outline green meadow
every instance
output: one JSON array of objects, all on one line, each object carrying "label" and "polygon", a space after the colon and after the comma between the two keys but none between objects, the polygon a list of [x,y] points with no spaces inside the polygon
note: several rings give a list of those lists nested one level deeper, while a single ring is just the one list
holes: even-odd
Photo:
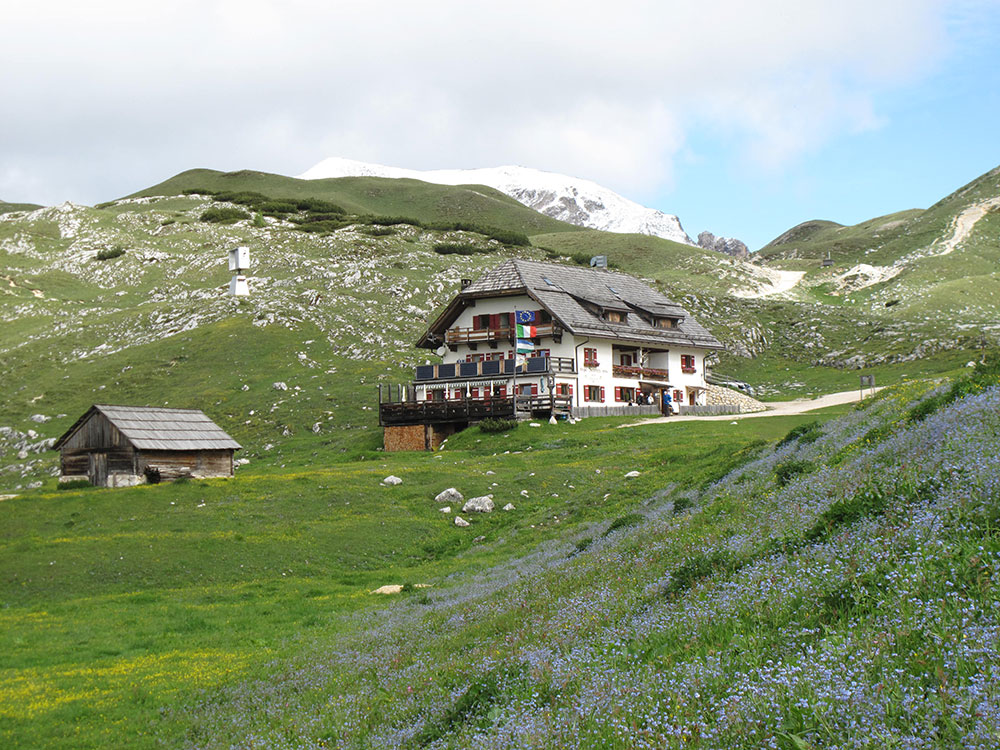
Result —
[{"label": "green meadow", "polygon": [[[475,572],[517,559],[548,543],[587,540],[616,519],[633,524],[645,501],[668,487],[696,489],[718,478],[796,426],[817,416],[722,422],[659,424],[618,430],[621,419],[590,419],[576,425],[520,426],[506,435],[487,435],[474,428],[459,434],[435,454],[384,454],[371,450],[330,464],[321,437],[304,438],[288,451],[287,462],[300,468],[244,467],[231,480],[193,481],[125,489],[38,490],[0,503],[0,570],[0,649],[4,654],[0,727],[4,747],[154,747],[183,745],[183,722],[164,725],[160,716],[206,690],[254,676],[277,659],[291,659],[316,640],[342,637],[359,627],[355,615],[467,585]],[[492,493],[498,508],[493,514],[463,514],[473,525],[462,530],[434,502],[434,495],[452,485],[469,496]],[[385,584],[428,585],[392,598],[369,593]],[[380,484],[391,473],[404,479],[399,487]],[[642,473],[635,481],[622,478],[632,469]],[[510,501],[515,511],[499,510]]]}]

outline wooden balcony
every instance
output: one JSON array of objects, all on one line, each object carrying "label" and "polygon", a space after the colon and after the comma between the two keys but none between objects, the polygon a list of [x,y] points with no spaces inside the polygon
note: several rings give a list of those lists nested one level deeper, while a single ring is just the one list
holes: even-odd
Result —
[{"label": "wooden balcony", "polygon": [[638,378],[646,378],[666,382],[669,378],[669,371],[665,369],[635,366],[613,365],[612,368],[613,376],[619,377]]},{"label": "wooden balcony", "polygon": [[[515,360],[510,359],[465,362],[417,366],[415,373],[415,383],[421,383],[495,377],[513,377],[515,373]],[[556,373],[575,373],[575,364],[573,358],[561,357],[528,357],[523,365],[517,369],[517,375]]]},{"label": "wooden balcony", "polygon": [[437,401],[417,401],[385,402],[379,403],[379,424],[383,426],[391,426],[424,424],[467,423],[489,418],[499,418],[512,419],[514,415],[514,401],[511,397],[484,399],[464,399]]},{"label": "wooden balcony", "polygon": [[[487,398],[464,398],[435,401],[403,401],[379,403],[379,424],[383,426],[399,426],[403,425],[472,423],[489,418],[513,419],[515,415],[515,401],[513,397],[491,397]],[[542,412],[546,413],[569,414],[572,407],[572,396],[542,395],[517,395],[516,400],[517,415],[528,416]]]},{"label": "wooden balcony", "polygon": [[[506,342],[513,343],[515,337],[513,328],[481,329],[455,327],[445,331],[445,344],[460,344],[492,342]],[[537,337],[561,335],[563,328],[551,323],[535,324]]]}]

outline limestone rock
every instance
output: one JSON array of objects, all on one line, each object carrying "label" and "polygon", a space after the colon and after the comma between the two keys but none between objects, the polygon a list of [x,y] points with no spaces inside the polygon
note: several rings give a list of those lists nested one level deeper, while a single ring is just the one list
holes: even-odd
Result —
[{"label": "limestone rock", "polygon": [[466,502],[462,508],[462,512],[479,512],[488,513],[494,510],[493,495],[486,495],[477,497],[471,498]]},{"label": "limestone rock", "polygon": [[42,414],[35,414],[30,417],[32,422],[39,423],[44,423],[50,420],[52,418]]},{"label": "limestone rock", "polygon": [[716,237],[712,232],[704,231],[698,235],[698,245],[706,249],[722,253],[738,258],[747,258],[749,254],[748,246],[736,238]]},{"label": "limestone rock", "polygon": [[288,387],[286,383],[281,381],[277,382],[274,382],[272,386],[274,390],[281,391],[287,391]]},{"label": "limestone rock", "polygon": [[450,506],[446,506],[439,509],[439,512],[446,513],[446,514],[451,513],[451,508]]},{"label": "limestone rock", "polygon": [[402,591],[402,585],[396,584],[391,585],[384,585],[370,592],[373,594],[386,595],[397,594]]},{"label": "limestone rock", "polygon": [[462,494],[457,489],[452,487],[444,490],[435,497],[435,502],[439,504],[459,504],[463,502],[464,498]]},{"label": "limestone rock", "polygon": [[511,511],[516,509],[516,507],[511,503],[509,503],[504,506],[503,506],[502,510],[507,511]]},{"label": "limestone rock", "polygon": [[471,524],[460,516],[456,516],[454,522],[455,525],[459,527],[469,527]]},{"label": "limestone rock", "polygon": [[626,479],[632,479],[637,478],[641,475],[639,471],[629,471],[625,476]]},{"label": "limestone rock", "polygon": [[402,479],[398,477],[393,475],[388,476],[382,480],[382,484],[388,486],[393,486],[398,485],[402,483]]}]

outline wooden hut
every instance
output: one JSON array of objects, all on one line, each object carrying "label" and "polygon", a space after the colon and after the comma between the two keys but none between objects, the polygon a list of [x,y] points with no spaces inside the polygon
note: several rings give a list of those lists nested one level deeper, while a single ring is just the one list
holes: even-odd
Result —
[{"label": "wooden hut", "polygon": [[232,477],[234,469],[234,451],[242,447],[200,410],[104,405],[93,405],[53,446],[61,451],[61,481],[84,479],[95,485],[112,487],[131,486],[145,482],[169,481],[181,477]]}]

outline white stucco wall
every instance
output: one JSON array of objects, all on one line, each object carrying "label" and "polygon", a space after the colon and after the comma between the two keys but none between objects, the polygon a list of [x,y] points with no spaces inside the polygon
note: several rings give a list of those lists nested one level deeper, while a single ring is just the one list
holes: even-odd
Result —
[{"label": "white stucco wall", "polygon": [[[640,388],[640,378],[615,376],[611,365],[619,363],[618,342],[614,340],[579,337],[564,332],[560,343],[554,342],[551,336],[542,336],[536,349],[548,349],[550,356],[574,359],[576,363],[576,374],[558,373],[553,376],[556,384],[567,383],[573,385],[573,403],[577,406],[613,406],[628,403],[615,401],[615,387]],[[681,390],[685,403],[689,403],[689,393],[696,392],[696,403],[705,403],[705,376],[704,361],[707,350],[688,347],[670,347],[668,351],[646,351],[646,367],[669,370],[669,391]],[[450,328],[472,328],[473,316],[488,314],[507,314],[516,310],[538,310],[540,305],[525,295],[520,296],[478,299],[475,306],[465,308]],[[458,344],[455,351],[450,350],[441,358],[444,364],[465,362],[469,354],[487,355],[501,353],[506,359],[514,354],[514,346],[507,340],[499,340],[495,348],[490,343],[479,342],[474,350],[469,344]],[[522,374],[517,377],[518,384],[536,384],[540,395],[548,394],[549,375]],[[603,403],[585,401],[583,388],[589,385],[605,388],[605,399]],[[681,354],[695,356],[696,372],[689,374],[681,372]],[[584,366],[584,348],[597,348],[597,367]],[[417,386],[417,399],[426,398],[425,388]],[[638,347],[634,344],[621,342],[623,346]],[[653,378],[643,378],[643,382],[653,382]]]}]

